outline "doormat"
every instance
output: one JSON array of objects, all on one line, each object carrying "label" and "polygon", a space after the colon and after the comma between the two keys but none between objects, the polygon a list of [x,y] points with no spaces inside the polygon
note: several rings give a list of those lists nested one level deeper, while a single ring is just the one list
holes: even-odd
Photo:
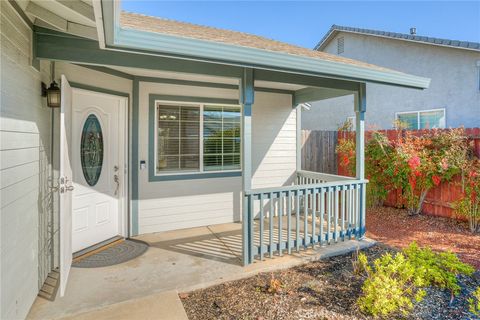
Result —
[{"label": "doormat", "polygon": [[48,275],[41,289],[38,294],[38,296],[48,300],[50,301],[54,301],[56,296],[59,284],[59,273],[58,269],[53,269]]},{"label": "doormat", "polygon": [[72,264],[72,267],[83,268],[94,268],[105,267],[119,264],[131,260],[140,256],[146,252],[149,246],[146,242],[131,239],[127,239],[116,244],[108,246],[103,250],[99,249],[96,253],[75,259]]}]

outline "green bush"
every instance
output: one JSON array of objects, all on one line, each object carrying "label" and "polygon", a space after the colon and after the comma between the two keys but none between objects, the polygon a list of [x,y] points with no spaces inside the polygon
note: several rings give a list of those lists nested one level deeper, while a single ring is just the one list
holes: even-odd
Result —
[{"label": "green bush", "polygon": [[419,248],[417,244],[414,241],[404,252],[410,261],[415,267],[422,277],[427,285],[432,285],[450,290],[452,296],[458,294],[460,288],[457,283],[456,275],[461,274],[471,275],[475,271],[473,267],[467,264],[461,262],[455,254],[451,252],[434,253],[430,248]]},{"label": "green bush", "polygon": [[[414,267],[407,259],[404,254],[398,253],[394,256],[388,253],[374,261],[374,267],[363,266],[367,273],[367,278],[364,283],[362,289],[363,293],[358,302],[361,310],[374,316],[387,316],[391,314],[400,312],[406,316],[413,307],[413,301],[421,301],[425,295],[425,291],[420,288],[424,286],[422,277],[418,276]],[[368,259],[362,253],[359,257],[359,262],[361,255],[364,262]]]},{"label": "green bush", "polygon": [[457,283],[457,274],[471,275],[474,271],[473,267],[461,262],[456,255],[450,252],[436,253],[429,248],[419,248],[416,243],[412,243],[409,247],[393,256],[388,252],[373,262],[373,268],[368,264],[368,260],[363,253],[358,256],[359,270],[365,270],[366,279],[362,287],[362,294],[358,301],[361,310],[376,317],[380,316],[384,317],[396,313],[407,314],[413,309],[414,303],[422,300],[426,294],[425,287],[434,286],[450,290],[452,297],[459,292],[460,288]]},{"label": "green bush", "polygon": [[479,316],[480,316],[480,287],[477,287],[476,291],[473,293],[473,297],[468,299],[469,305],[469,309],[474,315]]}]

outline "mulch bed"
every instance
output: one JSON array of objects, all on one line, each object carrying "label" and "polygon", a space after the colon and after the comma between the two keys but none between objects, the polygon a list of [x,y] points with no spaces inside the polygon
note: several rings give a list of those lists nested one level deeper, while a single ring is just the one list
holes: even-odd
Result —
[{"label": "mulch bed", "polygon": [[[351,254],[349,254],[309,263],[296,267],[271,273],[263,273],[250,278],[226,283],[205,289],[187,293],[181,293],[180,297],[190,320],[223,319],[279,319],[369,319],[369,317],[361,313],[357,306],[356,301],[361,294],[362,278],[353,274]],[[413,313],[406,319],[473,319],[473,315],[469,314],[466,299],[475,288],[480,285],[480,271],[472,277],[459,277],[459,283],[462,289],[460,295],[449,305],[450,293],[433,287],[428,290],[428,295],[422,302],[416,305]],[[396,250],[381,244],[376,245],[364,251],[370,259],[374,259],[386,252]],[[266,291],[273,273],[274,278],[279,280],[282,284],[281,292],[273,293]],[[396,316],[391,319],[401,318]]]},{"label": "mulch bed", "polygon": [[467,223],[452,219],[422,215],[416,216],[409,216],[405,210],[386,207],[379,207],[381,208],[367,209],[366,219],[367,237],[371,238],[397,248],[403,248],[409,245],[412,241],[416,241],[420,246],[430,246],[433,250],[440,251],[450,250],[457,254],[461,260],[474,266],[478,270],[480,270],[480,234],[473,234],[469,231]]}]

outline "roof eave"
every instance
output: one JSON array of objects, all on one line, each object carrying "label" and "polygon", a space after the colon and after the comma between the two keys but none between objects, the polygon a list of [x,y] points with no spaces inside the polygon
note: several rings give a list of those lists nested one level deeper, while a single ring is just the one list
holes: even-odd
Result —
[{"label": "roof eave", "polygon": [[476,48],[461,46],[452,45],[441,43],[434,42],[424,41],[413,39],[389,36],[389,35],[378,34],[353,30],[350,30],[345,27],[333,25],[322,39],[318,43],[314,48],[314,50],[323,51],[328,44],[333,40],[338,33],[342,32],[347,33],[358,34],[368,36],[383,38],[394,40],[404,41],[422,45],[430,45],[444,47],[446,48],[464,50],[478,52],[480,51],[480,49]]},{"label": "roof eave", "polygon": [[145,54],[154,54],[185,59],[279,71],[291,73],[303,74],[364,82],[371,82],[420,89],[425,89],[429,87],[430,79],[397,72],[389,72],[366,67],[302,56],[247,47],[238,46],[222,43],[162,34],[134,29],[121,28],[119,24],[119,6],[118,1],[102,1],[103,22],[105,31],[105,40],[107,49],[118,50],[127,50]]}]

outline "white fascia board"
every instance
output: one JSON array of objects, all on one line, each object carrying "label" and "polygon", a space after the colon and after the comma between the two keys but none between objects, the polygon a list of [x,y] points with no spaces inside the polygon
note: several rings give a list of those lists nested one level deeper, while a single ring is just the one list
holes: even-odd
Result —
[{"label": "white fascia board", "polygon": [[92,0],[92,4],[94,11],[95,21],[98,39],[100,49],[105,49],[106,47],[105,43],[104,22],[102,11],[102,0]]}]

